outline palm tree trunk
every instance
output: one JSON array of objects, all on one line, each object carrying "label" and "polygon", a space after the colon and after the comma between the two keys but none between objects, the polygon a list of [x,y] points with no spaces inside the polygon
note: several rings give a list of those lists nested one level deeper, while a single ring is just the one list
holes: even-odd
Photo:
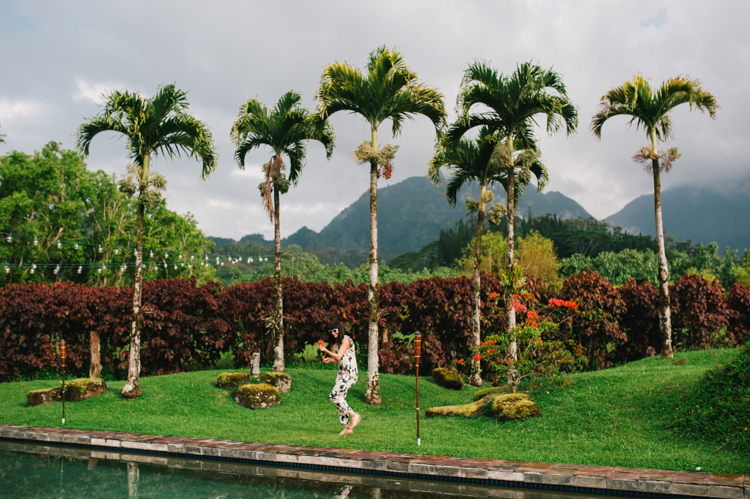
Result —
[{"label": "palm tree trunk", "polygon": [[[509,152],[509,156],[511,164],[508,166],[507,185],[507,239],[506,247],[507,262],[506,260],[507,271],[510,273],[515,261],[514,254],[514,227],[515,205],[515,184],[512,135],[507,137]],[[507,331],[510,336],[509,350],[508,352],[509,356],[514,362],[509,368],[508,384],[512,386],[513,393],[517,388],[517,371],[515,363],[518,359],[517,348],[517,344],[514,330],[516,326],[516,313],[515,309],[508,309],[508,322]],[[505,290],[506,305],[512,303],[512,289]]]},{"label": "palm tree trunk", "polygon": [[[143,260],[143,234],[145,210],[145,206],[141,199],[145,186],[141,185],[138,206],[135,263],[135,277],[133,299],[133,315],[131,328],[128,371],[127,381],[121,392],[124,398],[137,398],[142,392],[139,382],[140,378],[140,338],[143,322],[142,308]],[[144,160],[144,172],[148,172],[148,155]]]},{"label": "palm tree trunk", "polygon": [[673,358],[671,327],[671,312],[668,282],[668,264],[665,249],[664,233],[662,217],[661,201],[660,170],[659,161],[657,157],[657,139],[655,130],[650,131],[652,146],[652,168],[654,183],[655,220],[658,257],[658,269],[659,292],[660,296],[659,301],[659,317],[660,327],[664,341],[661,357],[670,359]]},{"label": "palm tree trunk", "polygon": [[[377,236],[377,185],[378,171],[377,164],[371,161],[370,168],[370,255],[369,261],[370,265],[369,273],[370,281],[368,292],[369,313],[368,330],[368,359],[367,364],[368,374],[367,387],[364,399],[367,404],[374,405],[381,405],[381,400],[379,383],[378,324],[379,292],[378,283]],[[371,145],[374,150],[378,150],[377,137],[377,128],[372,126],[372,138]]]},{"label": "palm tree trunk", "polygon": [[[474,305],[472,325],[473,335],[473,346],[478,347],[481,342],[481,324],[480,320],[481,302],[480,296],[481,286],[480,270],[481,256],[481,240],[483,229],[483,220],[485,208],[484,201],[484,196],[486,189],[486,185],[482,185],[480,190],[479,207],[477,215],[477,231],[474,256],[473,280],[474,282]],[[468,383],[478,387],[482,387],[481,372],[481,361],[476,361],[472,360],[472,375]]]},{"label": "palm tree trunk", "polygon": [[280,200],[279,191],[274,183],[274,217],[275,247],[275,269],[274,273],[275,293],[275,304],[277,324],[275,329],[276,339],[276,343],[274,349],[274,359],[273,370],[276,372],[285,372],[284,353],[283,307],[282,272],[281,261],[280,226],[279,213],[280,215]]}]

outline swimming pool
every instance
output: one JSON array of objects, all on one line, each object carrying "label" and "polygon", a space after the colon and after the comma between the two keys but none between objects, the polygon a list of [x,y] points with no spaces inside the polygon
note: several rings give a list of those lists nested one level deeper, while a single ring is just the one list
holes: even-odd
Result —
[{"label": "swimming pool", "polygon": [[351,499],[435,499],[449,497],[503,497],[521,499],[558,499],[562,497],[592,497],[582,495],[488,487],[421,480],[410,480],[371,476],[343,475],[295,469],[269,467],[243,463],[97,451],[70,447],[0,441],[0,496],[12,498],[111,498],[148,499],[153,498],[178,499],[299,499],[322,498]]}]

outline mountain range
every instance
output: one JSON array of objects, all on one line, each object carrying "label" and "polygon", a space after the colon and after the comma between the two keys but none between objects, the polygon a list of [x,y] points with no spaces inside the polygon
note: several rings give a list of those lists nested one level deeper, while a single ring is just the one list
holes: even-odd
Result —
[{"label": "mountain range", "polygon": [[[458,196],[456,206],[450,206],[445,197],[444,186],[437,187],[426,177],[412,177],[378,190],[378,230],[379,256],[387,260],[405,252],[416,251],[439,237],[440,230],[449,228],[466,215],[465,202],[467,197],[478,197],[478,186],[465,187]],[[750,213],[750,181],[735,184],[732,189],[726,188],[684,186],[662,191],[662,204],[665,233],[672,234],[680,241],[690,239],[694,243],[717,242],[721,248],[728,246],[734,249],[750,248],[750,225],[743,221],[745,214]],[[347,252],[365,259],[369,245],[369,192],[365,191],[360,198],[342,211],[318,233],[305,226],[281,241],[284,247],[294,244],[314,253],[329,249],[338,253]],[[579,203],[561,193],[553,191],[537,193],[531,185],[523,195],[517,214],[524,217],[553,213],[563,218],[592,217]],[[653,194],[639,197],[605,220],[631,233],[655,236]],[[260,234],[244,236],[241,241],[252,241],[271,245]],[[501,186],[493,189],[496,201],[505,201],[506,195]],[[223,240],[213,238],[219,246]]]},{"label": "mountain range", "polygon": [[[746,248],[750,249],[750,225],[745,217],[750,215],[750,180],[737,182],[730,186],[719,188],[715,186],[681,186],[664,190],[661,195],[664,230],[665,234],[673,234],[676,240],[681,241],[689,239],[695,244],[699,243],[706,245],[712,242],[717,242],[720,248],[728,247],[742,251]],[[655,236],[654,203],[653,193],[639,197],[629,203],[621,210],[605,220],[631,233]]]},{"label": "mountain range", "polygon": [[[466,214],[465,201],[467,197],[478,197],[479,190],[478,186],[463,188],[457,197],[456,206],[450,206],[446,199],[444,187],[435,185],[425,177],[413,177],[378,190],[378,251],[385,259],[405,252],[418,250],[426,244],[438,238],[440,230],[451,227]],[[284,245],[296,244],[304,249],[329,247],[344,250],[369,248],[369,190],[356,201],[346,208],[318,233],[304,227],[283,240]],[[538,193],[533,186],[526,190],[518,210],[519,215],[554,213],[566,218],[589,217],[588,212],[576,202],[558,192]],[[507,197],[501,186],[493,189],[496,201],[502,201]]]}]

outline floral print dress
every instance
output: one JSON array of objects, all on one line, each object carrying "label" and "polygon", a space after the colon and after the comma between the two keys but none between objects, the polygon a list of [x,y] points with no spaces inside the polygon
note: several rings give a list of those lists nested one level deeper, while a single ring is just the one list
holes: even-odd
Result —
[{"label": "floral print dress", "polygon": [[353,340],[347,334],[342,341],[349,339],[349,346],[339,362],[339,369],[334,386],[328,398],[336,405],[340,421],[342,425],[346,425],[350,422],[349,414],[352,410],[346,401],[347,392],[356,382],[358,378],[358,372],[354,344]]}]

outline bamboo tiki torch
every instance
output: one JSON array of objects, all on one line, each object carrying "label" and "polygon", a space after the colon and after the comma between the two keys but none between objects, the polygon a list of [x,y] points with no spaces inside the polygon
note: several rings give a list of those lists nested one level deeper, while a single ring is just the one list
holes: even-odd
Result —
[{"label": "bamboo tiki torch", "polygon": [[417,433],[417,445],[421,447],[420,430],[420,419],[419,396],[419,370],[421,351],[421,333],[417,330],[414,337],[415,345],[416,376],[416,411]]},{"label": "bamboo tiki torch", "polygon": [[62,399],[62,424],[65,424],[65,370],[66,348],[65,341],[61,339],[60,346],[60,355],[62,366],[62,389],[61,393]]}]

